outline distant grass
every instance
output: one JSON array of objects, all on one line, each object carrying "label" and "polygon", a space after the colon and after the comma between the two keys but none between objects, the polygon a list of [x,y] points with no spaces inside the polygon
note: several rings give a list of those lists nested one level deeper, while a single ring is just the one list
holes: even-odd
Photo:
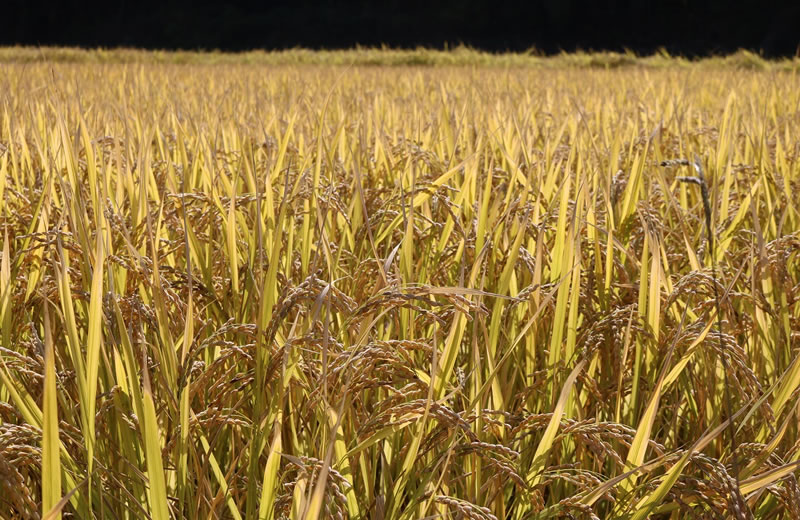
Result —
[{"label": "distant grass", "polygon": [[235,53],[215,51],[147,51],[127,48],[93,49],[50,47],[1,47],[0,52],[0,63],[34,63],[39,62],[62,63],[146,63],[207,65],[216,64],[313,65],[410,66],[478,66],[501,67],[538,67],[614,68],[630,66],[654,67],[686,67],[691,65],[756,69],[797,70],[800,66],[800,58],[768,60],[750,51],[742,50],[730,55],[712,56],[700,59],[689,59],[678,56],[670,56],[665,50],[645,57],[631,52],[578,52],[544,56],[532,50],[528,52],[490,53],[466,47],[457,47],[450,50],[425,49],[358,48],[347,50],[330,50],[316,51],[299,48],[279,51],[265,51],[257,50]]},{"label": "distant grass", "polygon": [[[450,53],[408,52],[466,61],[437,67],[328,66],[337,59],[410,59],[402,52],[204,54],[55,50],[26,50],[32,62],[4,63],[0,77],[0,518],[164,519],[556,519],[800,518],[800,203],[800,78],[749,54],[696,62],[656,55],[646,68],[629,55],[493,56],[463,49]],[[530,61],[535,67],[475,66],[477,58]],[[59,56],[104,61],[63,63]],[[235,60],[260,58],[267,67]]]}]

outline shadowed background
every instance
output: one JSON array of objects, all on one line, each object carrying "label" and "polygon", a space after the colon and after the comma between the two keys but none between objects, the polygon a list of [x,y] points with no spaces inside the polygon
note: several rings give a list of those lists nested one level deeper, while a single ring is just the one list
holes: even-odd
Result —
[{"label": "shadowed background", "polygon": [[441,47],[463,44],[490,51],[521,51],[533,48],[544,53],[579,50],[631,50],[645,55],[663,48],[671,53],[691,56],[728,53],[744,47],[771,57],[797,55],[800,38],[800,2],[759,1],[619,0],[588,2],[569,0],[534,0],[527,2],[506,2],[471,0],[442,2],[400,1],[373,2],[364,0],[299,2],[285,0],[256,3],[247,1],[219,2],[167,2],[156,4],[126,0],[118,2],[87,1],[76,5],[68,1],[48,6],[35,2],[12,0],[3,7],[6,22],[0,35],[0,44],[130,47],[173,49],[215,49],[233,51],[256,49],[315,48],[348,48],[356,45],[402,47]]}]

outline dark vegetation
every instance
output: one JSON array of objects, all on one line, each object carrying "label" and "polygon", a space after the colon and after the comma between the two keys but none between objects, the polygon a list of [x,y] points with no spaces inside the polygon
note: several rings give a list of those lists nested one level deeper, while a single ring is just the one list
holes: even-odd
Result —
[{"label": "dark vegetation", "polygon": [[75,5],[58,2],[44,9],[40,2],[16,0],[4,3],[0,45],[26,44],[181,49],[215,49],[232,51],[302,47],[317,49],[383,45],[405,48],[421,46],[437,48],[462,44],[489,51],[524,51],[532,48],[545,53],[580,50],[630,50],[647,55],[663,47],[672,54],[692,56],[729,53],[743,48],[772,57],[795,55],[800,41],[800,3],[746,0],[720,1],[657,0],[653,1],[626,0],[589,2],[562,0],[536,0],[510,3],[479,0],[428,2],[317,1],[302,3],[284,0],[257,3],[246,1],[220,2],[112,2],[92,0]]}]

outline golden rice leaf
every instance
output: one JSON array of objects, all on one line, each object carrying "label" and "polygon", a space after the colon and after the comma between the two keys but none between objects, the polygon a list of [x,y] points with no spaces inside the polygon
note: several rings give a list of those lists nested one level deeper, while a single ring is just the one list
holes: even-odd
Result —
[{"label": "golden rice leaf", "polygon": [[143,372],[144,381],[143,390],[143,409],[144,415],[142,419],[143,427],[142,431],[147,469],[147,477],[149,485],[148,494],[148,502],[150,514],[153,520],[170,520],[166,484],[161,452],[161,438],[159,430],[153,395],[147,368]]},{"label": "golden rice leaf", "polygon": [[545,470],[547,466],[546,458],[551,449],[560,425],[563,412],[566,406],[570,393],[575,382],[586,361],[582,360],[577,364],[568,377],[564,384],[548,425],[537,447],[533,457],[532,462],[527,474],[527,481],[531,487],[535,487],[541,482]]},{"label": "golden rice leaf", "polygon": [[[56,396],[57,392],[55,369],[55,355],[48,306],[44,305],[44,322],[45,332],[44,345],[45,349],[44,354],[45,370],[42,412],[43,419],[42,434],[42,511],[43,515],[55,508],[61,498],[61,474],[58,405]],[[53,519],[61,518],[58,514]]]}]

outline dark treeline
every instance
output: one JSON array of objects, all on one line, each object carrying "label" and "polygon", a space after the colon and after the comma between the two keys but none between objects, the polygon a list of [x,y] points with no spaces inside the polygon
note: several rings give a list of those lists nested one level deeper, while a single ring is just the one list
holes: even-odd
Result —
[{"label": "dark treeline", "polygon": [[38,3],[27,0],[7,0],[2,10],[5,20],[0,36],[0,44],[53,45],[116,47],[120,46],[169,49],[217,49],[231,51],[256,49],[311,48],[347,48],[355,46],[440,47],[462,44],[490,51],[523,51],[533,48],[545,53],[578,50],[631,50],[647,55],[663,47],[671,53],[691,56],[727,53],[743,47],[770,56],[795,56],[800,42],[800,1],[746,0],[600,0],[596,2],[569,0],[533,0],[526,2],[507,2],[486,0],[438,1],[399,0],[382,1],[326,1],[304,2],[285,0],[257,3],[250,2],[168,1],[157,4],[130,0]]}]

